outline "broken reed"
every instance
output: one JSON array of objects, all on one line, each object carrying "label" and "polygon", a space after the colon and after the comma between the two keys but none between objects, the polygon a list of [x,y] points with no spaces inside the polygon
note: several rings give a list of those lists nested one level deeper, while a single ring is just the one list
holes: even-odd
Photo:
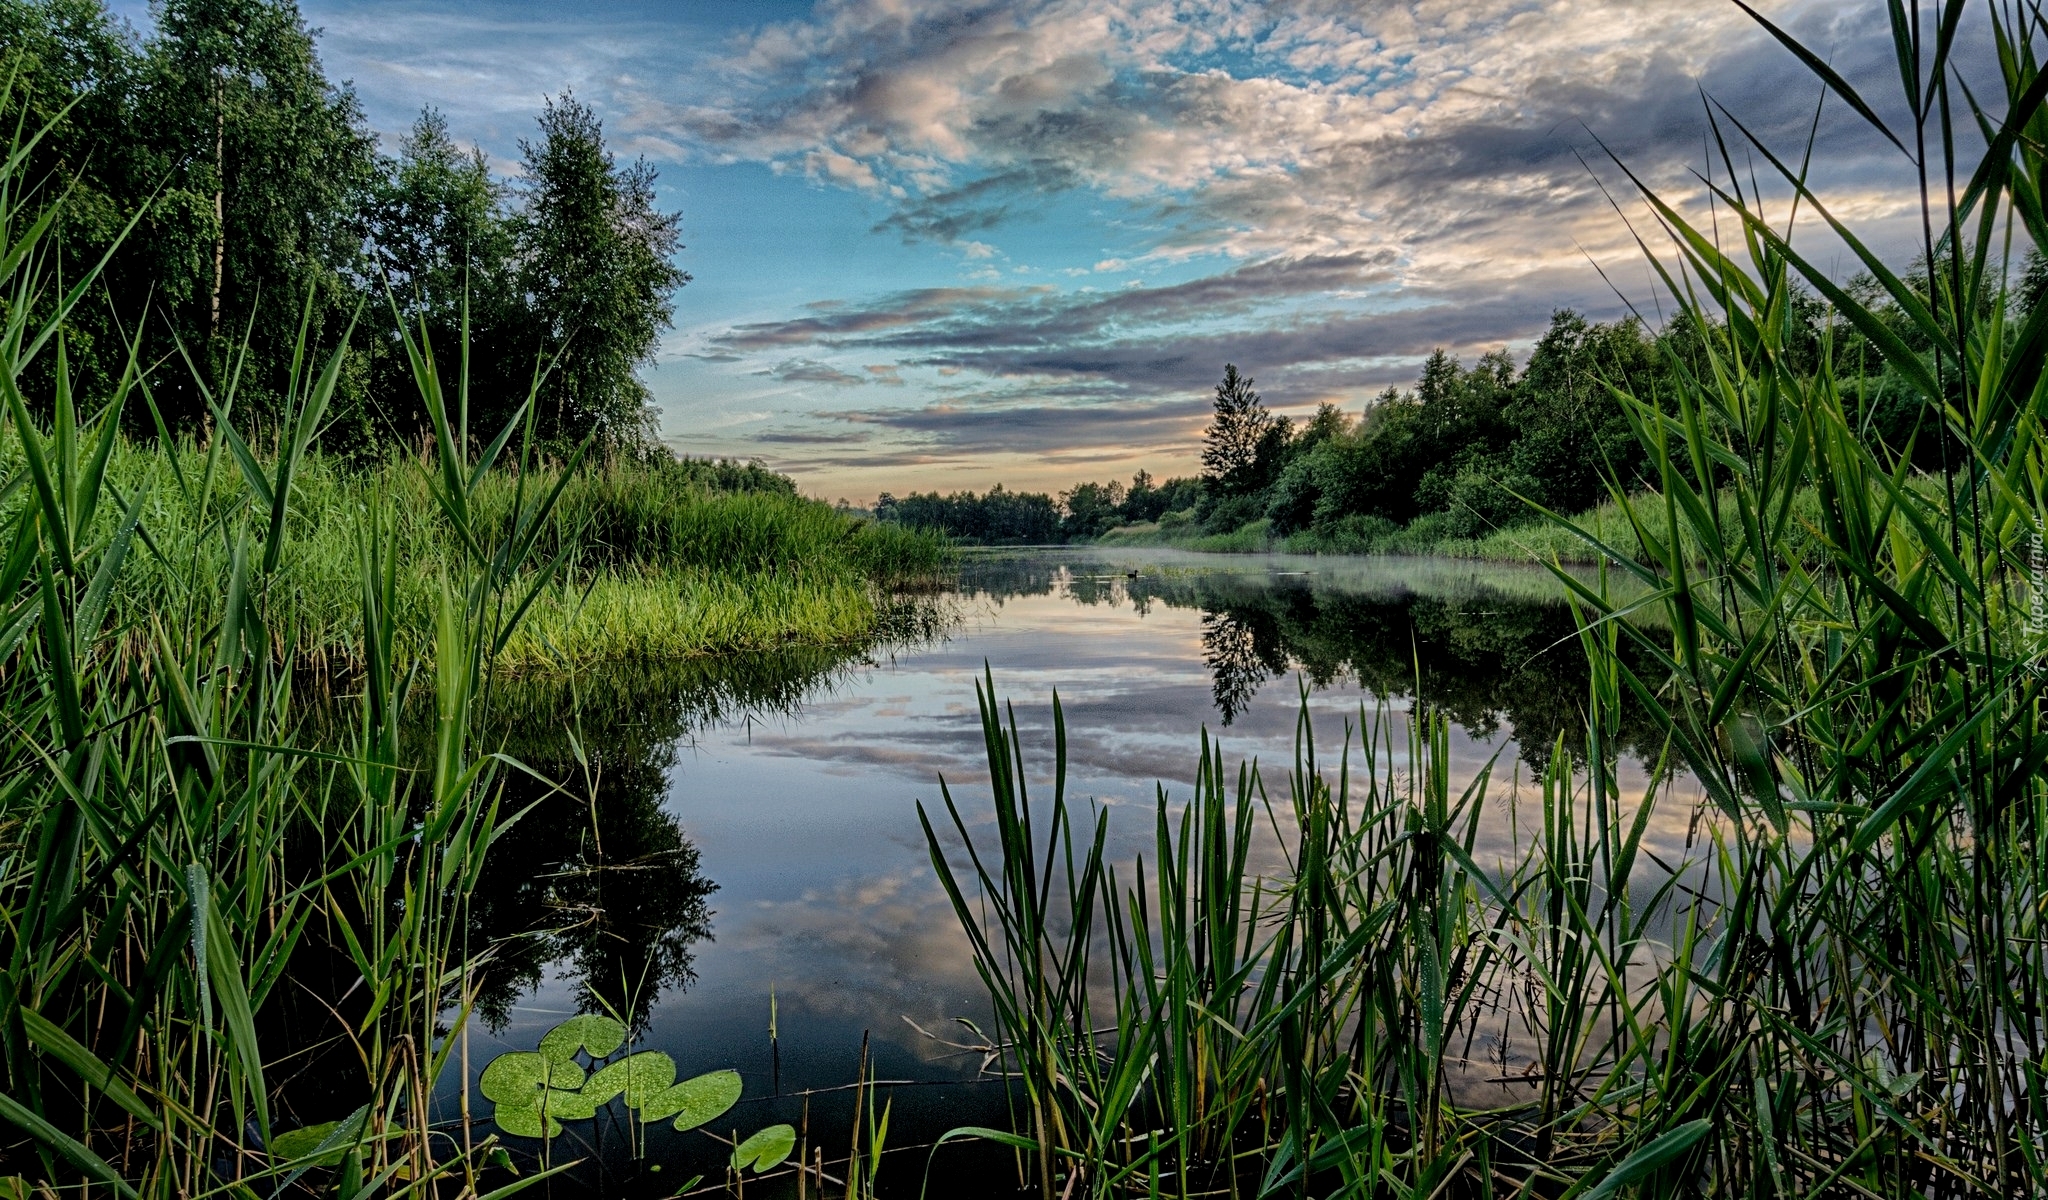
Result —
[{"label": "broken reed", "polygon": [[[1021,1147],[1021,1172],[1042,1195],[1611,1196],[2012,1196],[2048,1194],[2048,751],[2032,548],[2043,534],[2048,303],[2019,304],[2017,247],[2048,244],[2048,79],[2038,70],[2048,22],[2037,3],[1893,7],[1905,126],[1892,128],[1818,57],[1767,25],[1816,75],[1829,100],[1876,126],[1913,168],[1925,197],[1921,262],[1901,275],[1867,250],[1784,159],[1716,107],[1710,218],[1692,219],[1643,184],[1637,190],[1672,251],[1652,266],[1702,336],[1696,357],[1670,361],[1677,386],[1655,395],[1614,390],[1661,477],[1612,483],[1622,536],[1551,519],[1638,585],[1626,603],[1559,568],[1592,670],[1582,745],[1556,747],[1542,781],[1542,820],[1508,862],[1475,862],[1475,832],[1490,820],[1487,777],[1453,795],[1443,719],[1417,712],[1404,732],[1373,720],[1333,776],[1318,770],[1306,724],[1284,797],[1270,801],[1255,768],[1231,778],[1206,743],[1193,796],[1158,805],[1156,849],[1125,881],[1105,858],[1105,813],[1084,824],[1063,795],[1063,741],[1050,808],[1027,801],[1022,756],[988,689],[982,712],[995,800],[995,840],[978,845],[949,794],[950,832],[927,827],[933,856],[995,1003],[1003,1066],[1018,1081],[1015,1129],[979,1132]],[[1853,344],[1919,405],[1933,473],[1865,435],[1869,394],[1842,386],[1833,362]],[[1621,705],[1648,713],[1664,737],[1662,761],[1699,785],[1703,811],[1681,811],[1665,786],[1623,797],[1612,762]],[[1794,213],[1827,224],[1875,282],[1851,294],[1793,245]],[[1793,346],[1795,280],[1832,306],[1819,367],[1801,368]],[[1495,1043],[1521,1100],[1475,1092],[1468,1047]],[[1259,821],[1272,823],[1287,860],[1267,873],[1245,866]],[[1996,50],[1968,92],[1958,76],[1959,29]],[[1769,165],[1793,201],[1768,211],[1741,157]],[[1696,830],[1676,849],[1648,838],[1660,819]],[[1655,665],[1642,676],[1616,650],[1626,637]],[[1982,131],[1976,154],[1956,124]]]}]

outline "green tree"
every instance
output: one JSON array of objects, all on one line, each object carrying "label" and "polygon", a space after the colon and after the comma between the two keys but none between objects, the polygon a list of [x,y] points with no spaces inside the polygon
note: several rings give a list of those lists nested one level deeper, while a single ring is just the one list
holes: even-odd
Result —
[{"label": "green tree", "polygon": [[[245,379],[259,406],[280,387],[297,329],[300,303],[313,294],[317,339],[348,318],[363,294],[363,204],[378,174],[374,146],[352,91],[326,80],[310,31],[292,0],[161,0],[155,10],[157,33],[148,45],[138,101],[165,185],[145,251],[153,278],[180,277],[191,285],[160,296],[155,304],[207,373],[222,377],[230,348],[247,328],[255,374]],[[183,393],[185,415],[198,415],[197,397]]]},{"label": "green tree", "polygon": [[1627,482],[1642,478],[1647,466],[1622,410],[1608,390],[1610,384],[1631,384],[1639,395],[1650,395],[1663,366],[1639,322],[1632,319],[1605,325],[1594,324],[1571,310],[1558,310],[1531,355],[1506,416],[1517,435],[1508,455],[1518,491],[1555,510],[1576,513],[1606,494],[1602,479],[1610,472]]},{"label": "green tree", "polygon": [[651,446],[655,431],[646,388],[634,372],[652,357],[661,332],[672,323],[672,294],[691,278],[672,261],[680,247],[679,214],[663,214],[654,207],[655,170],[642,159],[621,168],[606,147],[600,120],[590,108],[567,93],[544,106],[538,141],[521,141],[526,183],[520,230],[523,287],[537,343],[562,352],[544,395],[539,415],[543,434],[562,444],[592,436],[609,452]]},{"label": "green tree", "polygon": [[1204,434],[1204,445],[1200,456],[1205,478],[1214,489],[1226,495],[1241,495],[1256,489],[1261,443],[1275,423],[1252,387],[1253,379],[1240,375],[1234,364],[1226,364],[1224,375],[1215,390],[1214,415]]},{"label": "green tree", "polygon": [[1112,481],[1106,485],[1093,482],[1081,483],[1059,497],[1064,511],[1060,532],[1063,541],[1098,536],[1118,524],[1128,494],[1120,481]]},{"label": "green tree", "polygon": [[[537,349],[518,290],[516,234],[502,185],[493,179],[480,148],[459,146],[450,138],[445,119],[432,108],[423,110],[373,193],[368,219],[378,267],[407,317],[425,323],[447,386],[454,382],[466,304],[470,329],[473,435],[492,436],[525,393]],[[379,354],[373,393],[390,427],[406,440],[422,427],[426,416],[414,411],[418,398],[403,351],[389,338]]]},{"label": "green tree", "polygon": [[[12,83],[0,111],[0,127],[48,131],[30,153],[20,177],[28,182],[27,209],[40,216],[43,204],[63,203],[55,233],[57,277],[77,278],[97,263],[119,234],[147,190],[146,151],[137,138],[135,94],[143,58],[140,45],[111,19],[98,0],[0,0],[0,83]],[[139,305],[92,303],[75,308],[66,330],[71,358],[88,393],[103,393],[111,385],[106,373],[119,370],[121,333],[115,325],[140,320]],[[115,295],[139,294],[130,254],[112,264],[105,277]],[[50,369],[49,355],[34,364],[22,390],[33,397],[50,395],[49,379],[35,377]],[[37,301],[45,309],[55,298],[47,293]],[[178,281],[171,280],[164,291],[176,291]]]}]

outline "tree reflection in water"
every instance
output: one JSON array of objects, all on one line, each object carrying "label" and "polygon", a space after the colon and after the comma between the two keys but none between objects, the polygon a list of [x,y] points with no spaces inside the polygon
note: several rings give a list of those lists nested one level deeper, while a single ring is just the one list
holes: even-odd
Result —
[{"label": "tree reflection in water", "polygon": [[[1318,689],[1348,679],[1383,699],[1411,698],[1445,715],[1476,737],[1491,737],[1505,725],[1513,731],[1523,760],[1541,767],[1561,734],[1577,733],[1588,679],[1573,618],[1556,581],[1539,570],[1515,566],[1359,560],[1335,568],[1326,560],[1289,573],[1265,565],[1189,566],[1170,559],[1132,574],[1124,560],[1065,559],[991,561],[968,581],[990,599],[1063,592],[1080,604],[1129,604],[1142,614],[1153,605],[1201,611],[1201,651],[1222,725],[1233,724],[1267,683],[1298,672]],[[1624,712],[1621,751],[1657,750],[1651,730],[1636,713]],[[1626,638],[1621,652],[1644,679],[1656,679],[1654,665]]]},{"label": "tree reflection in water", "polygon": [[638,1028],[662,994],[686,989],[694,980],[693,946],[712,937],[710,899],[718,885],[702,875],[697,848],[665,805],[668,777],[679,749],[701,730],[732,721],[792,711],[867,656],[864,648],[797,650],[604,671],[587,677],[501,681],[488,711],[492,739],[532,772],[503,770],[502,812],[528,811],[493,845],[471,907],[472,937],[493,944],[476,1009],[494,1030],[504,1027],[515,1004],[551,971],[573,982],[578,1011],[611,1011]]},{"label": "tree reflection in water", "polygon": [[1269,679],[1285,675],[1290,667],[1290,656],[1270,615],[1256,610],[1205,611],[1202,620],[1203,661],[1213,676],[1212,692],[1224,726],[1229,727]]}]

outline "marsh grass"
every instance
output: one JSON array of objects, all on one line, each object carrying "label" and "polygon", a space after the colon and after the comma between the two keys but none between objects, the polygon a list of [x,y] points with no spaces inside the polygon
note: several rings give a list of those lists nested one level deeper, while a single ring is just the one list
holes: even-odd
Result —
[{"label": "marsh grass", "polygon": [[[522,764],[480,748],[508,672],[797,642],[858,644],[898,614],[886,590],[944,568],[942,542],[854,522],[778,489],[712,490],[731,471],[536,460],[530,397],[488,442],[469,436],[465,383],[448,396],[424,330],[400,330],[433,436],[424,456],[346,472],[314,449],[350,350],[312,344],[309,298],[277,419],[260,436],[237,425],[244,349],[217,379],[192,371],[212,419],[205,444],[181,443],[158,417],[141,341],[107,395],[76,394],[65,320],[94,293],[92,275],[57,287],[46,269],[62,197],[33,196],[19,173],[31,129],[0,160],[0,714],[8,728],[0,749],[0,997],[0,1193],[139,1196],[510,1195],[561,1168],[512,1177],[496,1138],[477,1137],[465,1100],[451,1124],[430,1103],[438,1083],[466,1057],[466,1028],[491,952],[469,914],[488,850],[523,813],[503,806]],[[121,431],[131,420],[156,426],[157,447],[130,446]],[[27,396],[20,381],[44,378],[52,390]]]},{"label": "marsh grass", "polygon": [[[564,474],[557,468],[535,469],[526,490],[564,485],[534,551],[544,561],[563,556],[561,566],[497,661],[507,671],[559,670],[605,662],[764,649],[799,643],[848,644],[870,636],[889,611],[891,593],[925,584],[949,571],[952,553],[938,536],[843,516],[820,503],[782,491],[722,492],[704,485],[686,463],[670,468],[621,461]],[[381,521],[394,544],[397,570],[392,602],[401,658],[431,652],[437,575],[458,551],[457,538],[432,498],[434,467],[414,457],[399,455],[365,471],[308,452],[293,473],[294,502],[284,521],[288,540],[270,590],[273,636],[291,639],[290,653],[304,666],[351,673],[365,666],[358,609],[359,539],[371,521]],[[251,503],[252,489],[242,474],[215,472],[204,502],[178,482],[204,478],[208,452],[190,445],[138,446],[116,436],[104,470],[111,492],[138,499],[140,551],[126,561],[107,598],[118,612],[148,613],[183,605],[192,619],[218,620],[224,593],[194,586],[194,581],[225,578],[233,551],[206,524],[212,514]],[[513,472],[495,471],[478,480],[474,498],[479,526],[502,533],[521,487]],[[0,471],[21,472],[21,442],[0,438]],[[95,512],[90,536],[108,537],[122,515],[109,507]],[[29,497],[19,490],[0,507],[0,520],[17,519]],[[270,470],[274,455],[254,452],[259,469]]]},{"label": "marsh grass", "polygon": [[[1713,213],[1695,220],[1637,180],[1663,291],[1704,333],[1698,358],[1672,362],[1675,396],[1610,389],[1662,477],[1648,494],[1617,485],[1592,523],[1546,513],[1552,527],[1633,582],[1628,595],[1556,563],[1590,669],[1579,752],[1549,755],[1539,815],[1511,862],[1473,862],[1473,831],[1488,819],[1489,777],[1453,796],[1440,715],[1366,716],[1335,767],[1319,765],[1305,721],[1285,790],[1269,796],[1253,764],[1231,779],[1205,744],[1199,785],[1188,799],[1159,796],[1155,852],[1125,881],[1104,857],[1106,813],[1082,818],[1063,794],[1061,753],[1050,810],[1024,793],[1025,767],[988,686],[983,709],[996,822],[980,841],[949,792],[946,825],[927,824],[931,853],[996,1004],[1001,1067],[1016,1079],[1020,1108],[1009,1139],[1038,1194],[1662,1197],[2007,1197],[2048,1195],[2048,733],[2042,725],[2044,631],[2034,621],[2048,464],[2048,305],[2017,306],[2018,247],[2048,244],[2048,79],[2038,69],[2048,18],[2035,4],[1891,6],[1903,125],[1889,125],[1817,56],[1765,21],[1765,28],[1903,156],[1924,196],[1921,265],[1897,274],[1829,212],[1798,166],[1713,106],[1715,164],[1701,175]],[[1852,332],[1921,403],[1945,468],[1916,475],[1910,448],[1873,443],[1832,358]],[[1794,244],[1795,213],[1826,224],[1896,310],[1881,314],[1843,289]],[[1663,742],[1647,793],[1622,796],[1612,758],[1624,708],[1649,720]],[[1818,370],[1805,370],[1793,348],[1794,281],[1821,294],[1833,311]],[[1704,793],[1682,848],[1647,842],[1674,768]],[[1955,55],[1968,35],[1996,51],[1967,91]],[[1285,854],[1279,867],[1246,871],[1262,817]],[[1472,1080],[1470,1048],[1491,1040],[1495,1078]],[[1756,179],[1768,169],[1783,201],[1769,205]]]}]

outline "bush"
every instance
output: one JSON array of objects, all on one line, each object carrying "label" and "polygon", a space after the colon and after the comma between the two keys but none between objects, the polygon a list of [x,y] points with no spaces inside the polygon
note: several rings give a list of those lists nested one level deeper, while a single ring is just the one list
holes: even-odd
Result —
[{"label": "bush", "polygon": [[1208,495],[1197,509],[1203,532],[1212,535],[1229,534],[1254,521],[1263,521],[1265,517],[1265,503],[1263,493],[1240,495]]}]

